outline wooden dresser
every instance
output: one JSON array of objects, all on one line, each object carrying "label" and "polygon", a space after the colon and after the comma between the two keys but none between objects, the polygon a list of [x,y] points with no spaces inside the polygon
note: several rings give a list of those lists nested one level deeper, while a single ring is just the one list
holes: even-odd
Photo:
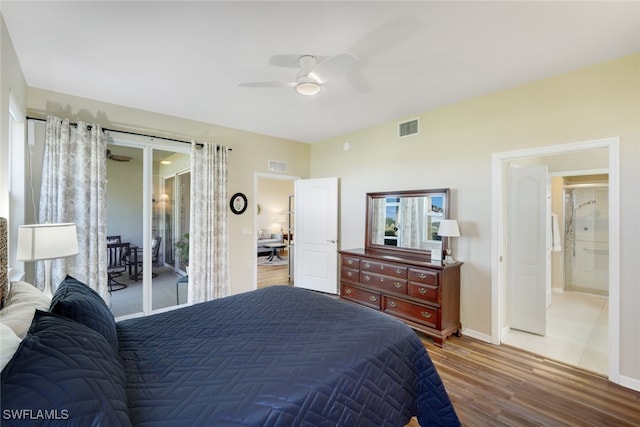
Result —
[{"label": "wooden dresser", "polygon": [[433,337],[434,343],[442,348],[447,337],[453,334],[460,336],[461,325],[460,320],[460,262],[449,264],[431,263],[417,257],[400,255],[379,250],[352,249],[340,251],[340,298],[378,310],[398,318],[414,329]]}]

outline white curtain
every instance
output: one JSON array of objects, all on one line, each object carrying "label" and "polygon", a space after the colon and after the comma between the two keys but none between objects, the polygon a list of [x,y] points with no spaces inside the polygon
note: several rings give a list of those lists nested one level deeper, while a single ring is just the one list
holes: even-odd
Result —
[{"label": "white curtain", "polygon": [[[45,147],[42,172],[39,213],[39,223],[56,223],[71,222],[77,225],[79,255],[72,257],[52,261],[52,285],[54,290],[67,274],[85,283],[100,294],[107,302],[109,298],[106,265],[106,139],[100,125],[81,122],[71,126],[67,119],[48,116],[46,126]],[[43,287],[44,277],[44,268],[40,265],[37,272],[37,282],[39,287]]]},{"label": "white curtain", "polygon": [[420,236],[419,198],[415,197],[402,197],[400,205],[399,234],[399,245],[406,248],[420,248]]},{"label": "white curtain", "polygon": [[229,292],[229,250],[227,188],[227,176],[228,148],[214,143],[192,143],[191,156],[191,200],[188,299],[189,304],[202,302],[227,296]]}]

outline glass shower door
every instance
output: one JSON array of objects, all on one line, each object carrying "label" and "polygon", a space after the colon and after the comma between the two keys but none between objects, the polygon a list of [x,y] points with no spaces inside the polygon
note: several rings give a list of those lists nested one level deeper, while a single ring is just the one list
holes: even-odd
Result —
[{"label": "glass shower door", "polygon": [[565,289],[601,295],[608,295],[608,267],[609,261],[608,240],[608,188],[605,186],[589,187],[566,188],[565,196]]}]

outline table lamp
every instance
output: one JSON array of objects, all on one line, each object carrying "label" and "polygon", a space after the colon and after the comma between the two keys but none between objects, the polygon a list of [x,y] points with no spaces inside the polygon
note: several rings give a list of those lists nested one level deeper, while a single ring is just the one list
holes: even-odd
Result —
[{"label": "table lamp", "polygon": [[51,260],[75,255],[79,252],[78,245],[76,225],[73,223],[60,223],[48,224],[40,224],[24,225],[19,227],[18,232],[17,253],[15,258],[19,261],[34,261],[43,260],[45,267],[45,286],[42,292],[49,297],[52,297],[51,281]]},{"label": "table lamp", "polygon": [[440,220],[440,227],[439,225],[438,235],[443,237],[447,237],[447,245],[446,254],[444,262],[446,264],[451,264],[456,262],[452,255],[452,251],[450,243],[450,237],[459,237],[460,233],[458,225],[457,220],[451,219]]}]

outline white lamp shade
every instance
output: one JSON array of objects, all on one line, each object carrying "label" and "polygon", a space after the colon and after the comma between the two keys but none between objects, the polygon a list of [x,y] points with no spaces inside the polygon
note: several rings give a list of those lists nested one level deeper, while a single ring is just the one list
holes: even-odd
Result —
[{"label": "white lamp shade", "polygon": [[440,225],[438,231],[438,236],[453,237],[459,237],[460,233],[458,225],[457,220],[453,219],[440,220]]},{"label": "white lamp shade", "polygon": [[56,224],[37,224],[20,226],[18,230],[18,238],[16,260],[21,261],[50,260],[75,255],[79,252],[78,245],[76,225],[73,223],[58,223]]}]

